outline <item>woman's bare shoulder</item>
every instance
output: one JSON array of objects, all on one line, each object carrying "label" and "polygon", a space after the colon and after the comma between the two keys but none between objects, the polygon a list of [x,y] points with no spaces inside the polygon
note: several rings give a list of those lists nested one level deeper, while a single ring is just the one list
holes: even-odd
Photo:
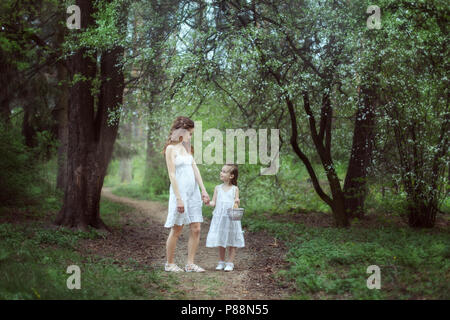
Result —
[{"label": "woman's bare shoulder", "polygon": [[165,154],[167,154],[165,155],[171,154],[175,152],[176,154],[177,149],[175,145],[169,144],[166,148]]}]

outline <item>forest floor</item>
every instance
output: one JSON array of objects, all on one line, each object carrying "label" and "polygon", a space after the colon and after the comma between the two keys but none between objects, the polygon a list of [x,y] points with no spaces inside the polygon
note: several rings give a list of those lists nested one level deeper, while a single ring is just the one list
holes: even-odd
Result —
[{"label": "forest floor", "polygon": [[[197,299],[288,299],[292,294],[292,288],[276,278],[275,273],[286,266],[285,257],[287,250],[285,245],[262,231],[244,233],[246,247],[237,250],[234,271],[230,272],[219,271],[215,270],[218,260],[218,253],[216,248],[206,248],[205,243],[210,221],[206,216],[202,224],[200,244],[196,255],[195,262],[207,271],[203,273],[163,273],[164,276],[177,278],[174,298]],[[163,270],[166,259],[165,244],[169,230],[163,227],[167,213],[167,207],[159,202],[133,199],[112,194],[111,189],[104,187],[101,195],[111,201],[124,204],[135,209],[129,212],[122,213],[119,222],[120,228],[116,228],[104,239],[93,239],[82,241],[80,245],[85,253],[108,257],[121,261],[132,259],[142,265],[146,265]],[[187,254],[187,245],[189,234],[189,228],[185,227],[178,241],[175,257],[175,261],[180,267],[184,267]],[[170,299],[171,292],[166,292],[166,297]]]},{"label": "forest floor", "polygon": [[[448,246],[450,221],[448,215],[438,215],[435,228],[419,230],[409,228],[404,217],[394,213],[372,212],[363,219],[353,221],[350,229],[334,228],[332,216],[322,212],[303,211],[287,212],[253,212],[248,210],[243,224],[246,247],[237,250],[234,272],[215,271],[218,255],[216,248],[205,248],[205,242],[210,222],[210,212],[205,208],[200,242],[195,262],[207,270],[203,273],[173,273],[163,271],[166,258],[165,245],[169,230],[163,227],[167,212],[166,201],[145,200],[132,188],[124,189],[103,187],[100,210],[103,221],[111,228],[110,234],[93,228],[88,232],[59,227],[53,223],[61,206],[61,198],[56,195],[43,196],[18,206],[0,208],[0,299],[190,299],[231,299],[270,299],[449,299],[450,285],[449,271],[450,251]],[[379,265],[382,271],[382,290],[368,290],[367,285],[367,266]],[[66,268],[71,265],[80,266],[82,274],[82,290],[68,290]],[[181,267],[185,265],[189,228],[185,228],[177,246],[175,262]]]}]

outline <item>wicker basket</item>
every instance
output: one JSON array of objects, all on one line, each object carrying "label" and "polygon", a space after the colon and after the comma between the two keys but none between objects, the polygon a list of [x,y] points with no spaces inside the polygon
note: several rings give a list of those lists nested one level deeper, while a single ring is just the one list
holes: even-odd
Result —
[{"label": "wicker basket", "polygon": [[227,208],[227,213],[231,220],[237,221],[241,220],[242,217],[244,212],[244,208],[229,208],[228,210]]}]

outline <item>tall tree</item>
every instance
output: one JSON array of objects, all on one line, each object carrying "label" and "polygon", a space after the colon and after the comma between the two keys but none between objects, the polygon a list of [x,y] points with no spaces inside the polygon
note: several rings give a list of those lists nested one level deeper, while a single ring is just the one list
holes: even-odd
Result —
[{"label": "tall tree", "polygon": [[[124,52],[123,46],[119,40],[110,47],[103,48],[99,55],[100,63],[97,71],[97,51],[95,47],[81,45],[70,58],[70,74],[73,84],[70,91],[68,139],[67,178],[63,206],[55,220],[55,224],[84,229],[90,226],[97,228],[108,229],[101,219],[99,210],[100,196],[107,167],[110,160],[117,133],[120,118],[116,117],[112,122],[109,114],[117,114],[122,102],[124,86],[124,78],[122,66],[122,59]],[[98,18],[98,10],[94,6],[92,1],[77,0],[76,4],[81,8],[81,28],[78,35],[93,29],[95,22],[94,13]],[[123,6],[114,7],[118,12],[118,19],[115,28],[123,33],[126,29],[127,11],[128,4],[124,2],[117,2]],[[106,3],[117,5],[112,0]]]},{"label": "tall tree", "polygon": [[[65,190],[67,174],[67,163],[68,141],[68,119],[69,97],[70,92],[69,89],[67,63],[66,59],[60,58],[57,63],[56,67],[57,75],[57,83],[59,90],[54,112],[58,127],[58,140],[59,142],[57,160],[58,158],[58,167],[56,188],[62,191]],[[55,46],[57,51],[62,53],[62,46],[64,41],[67,28],[61,22],[57,28],[56,42]],[[60,8],[59,15],[61,21],[65,21],[65,12],[64,8]]]}]

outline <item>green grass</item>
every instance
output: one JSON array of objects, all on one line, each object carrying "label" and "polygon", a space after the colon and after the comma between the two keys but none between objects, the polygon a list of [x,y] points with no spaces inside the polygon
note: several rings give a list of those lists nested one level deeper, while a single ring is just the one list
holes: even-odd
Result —
[{"label": "green grass", "polygon": [[135,210],[134,209],[122,204],[115,202],[110,201],[102,198],[100,204],[100,215],[105,224],[110,227],[118,229],[121,225],[120,222],[120,218],[121,212],[129,211],[128,212]]},{"label": "green grass", "polygon": [[[450,260],[449,233],[432,230],[416,230],[392,226],[375,229],[359,227],[357,224],[348,229],[312,227],[290,222],[278,222],[262,217],[256,213],[249,213],[243,221],[243,225],[250,231],[265,230],[275,237],[286,241],[289,250],[287,257],[290,267],[278,273],[279,280],[290,282],[296,290],[294,298],[301,299],[450,299]],[[367,289],[366,282],[369,276],[366,272],[368,265],[378,265],[381,270],[381,290]]]},{"label": "green grass", "polygon": [[[49,229],[44,221],[37,219],[22,224],[0,223],[0,299],[167,299],[167,294],[172,298],[183,298],[183,294],[175,290],[176,278],[167,275],[160,270],[138,264],[131,259],[125,262],[99,256],[82,254],[76,248],[80,239],[95,239],[104,236],[93,229],[89,232],[73,231],[65,228]],[[106,223],[119,228],[120,211],[130,210],[124,206],[113,203],[102,199],[101,208],[101,214]],[[68,289],[66,283],[71,274],[66,274],[67,266],[76,265],[81,268],[81,289]],[[47,199],[34,211],[40,212],[42,207],[57,202]]]}]

